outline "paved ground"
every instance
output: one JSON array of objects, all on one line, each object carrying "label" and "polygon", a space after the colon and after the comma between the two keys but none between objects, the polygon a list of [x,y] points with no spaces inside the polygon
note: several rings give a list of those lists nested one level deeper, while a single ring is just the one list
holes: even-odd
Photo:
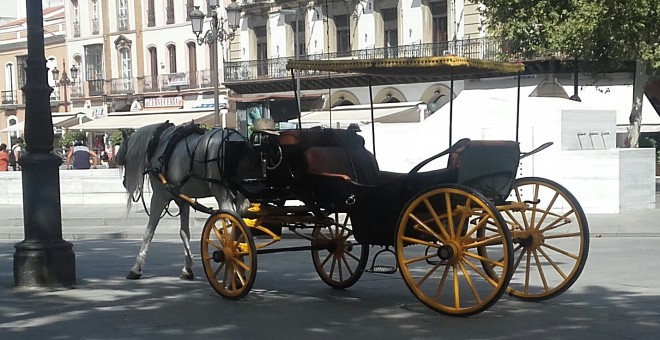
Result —
[{"label": "paved ground", "polygon": [[[167,338],[252,339],[331,338],[344,337],[374,339],[503,339],[516,338],[565,339],[656,339],[660,331],[660,262],[657,255],[660,232],[660,209],[616,214],[588,215],[592,237],[589,259],[581,277],[569,291],[554,299],[540,303],[524,302],[505,296],[489,310],[471,318],[447,317],[429,310],[409,292],[399,274],[387,275],[366,273],[354,287],[344,291],[330,289],[317,277],[308,252],[260,255],[257,279],[252,292],[241,301],[228,301],[216,294],[203,276],[200,262],[196,262],[196,281],[188,282],[177,279],[183,260],[176,218],[165,218],[149,254],[144,278],[136,282],[124,279],[136,255],[146,219],[139,208],[126,215],[125,207],[62,206],[64,238],[74,244],[78,285],[73,289],[13,288],[13,245],[22,239],[22,206],[2,206],[0,211],[4,219],[0,227],[0,339],[160,339]],[[192,230],[194,253],[199,254],[198,238],[206,215],[194,214]],[[307,245],[305,241],[291,238],[283,241],[285,245]]]},{"label": "paved ground", "polygon": [[[261,255],[257,280],[250,294],[241,301],[229,301],[217,296],[204,277],[198,261],[196,281],[188,282],[177,279],[182,260],[179,241],[160,240],[153,245],[143,279],[134,282],[124,279],[140,242],[132,240],[75,240],[78,284],[75,289],[60,290],[13,288],[11,274],[13,241],[0,241],[0,333],[4,339],[302,339],[310,338],[415,339],[655,339],[660,331],[660,265],[657,259],[658,238],[630,237],[604,237],[592,239],[590,256],[585,271],[571,289],[557,298],[541,303],[524,302],[505,296],[486,312],[469,318],[448,317],[434,312],[424,306],[408,291],[399,274],[383,275],[366,273],[354,287],[341,291],[330,289],[317,277],[308,252]],[[289,245],[298,244],[296,240],[284,240]]]}]

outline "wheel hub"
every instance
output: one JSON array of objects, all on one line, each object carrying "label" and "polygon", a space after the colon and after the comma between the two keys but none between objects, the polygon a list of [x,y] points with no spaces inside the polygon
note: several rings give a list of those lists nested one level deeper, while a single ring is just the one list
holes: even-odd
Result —
[{"label": "wheel hub", "polygon": [[438,248],[437,253],[438,257],[443,261],[447,261],[451,263],[457,262],[458,256],[460,254],[459,249],[456,244],[452,243],[448,244],[442,245],[442,246]]},{"label": "wheel hub", "polygon": [[534,228],[531,229],[521,230],[513,232],[513,239],[514,243],[517,243],[526,248],[530,248],[537,249],[545,242],[545,238],[541,230]]},{"label": "wheel hub", "polygon": [[223,251],[222,251],[217,250],[212,253],[212,258],[214,262],[219,263],[224,262],[226,257]]}]

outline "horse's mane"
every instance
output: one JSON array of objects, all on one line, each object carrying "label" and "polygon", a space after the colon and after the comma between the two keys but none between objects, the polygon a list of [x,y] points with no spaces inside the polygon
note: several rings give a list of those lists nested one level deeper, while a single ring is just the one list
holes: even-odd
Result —
[{"label": "horse's mane", "polygon": [[124,177],[124,185],[128,194],[127,203],[128,210],[132,206],[133,200],[143,194],[143,186],[145,177],[144,172],[147,160],[147,146],[155,131],[161,124],[154,124],[143,127],[139,129],[129,136],[125,136],[123,139],[116,157],[118,166],[123,167]]}]

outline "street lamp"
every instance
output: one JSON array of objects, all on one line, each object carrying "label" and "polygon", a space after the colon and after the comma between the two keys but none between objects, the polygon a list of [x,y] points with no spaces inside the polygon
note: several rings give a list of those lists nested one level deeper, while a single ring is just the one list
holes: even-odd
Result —
[{"label": "street lamp", "polygon": [[[217,9],[220,4],[220,0],[209,0],[208,4],[212,9],[211,28],[202,35],[204,23],[205,15],[197,5],[190,15],[192,29],[197,38],[198,45],[208,44],[211,48],[212,52],[211,69],[211,81],[214,87],[214,105],[215,127],[220,126],[219,91],[218,71],[219,67],[218,58],[218,42],[222,43],[226,41],[231,42],[235,36],[235,31],[239,28],[239,23],[241,8],[234,0],[226,7],[227,19],[222,18],[218,19]],[[228,25],[229,31],[225,30],[224,25],[226,21]],[[226,127],[224,121],[221,127]]]},{"label": "street lamp", "polygon": [[62,71],[62,76],[60,80],[59,76],[60,72],[55,65],[51,72],[56,85],[64,88],[64,96],[65,112],[68,112],[68,106],[67,87],[74,85],[76,79],[78,75],[78,69],[74,64],[70,70],[71,78],[69,78],[66,72],[66,65],[63,60],[63,67],[64,71]]}]

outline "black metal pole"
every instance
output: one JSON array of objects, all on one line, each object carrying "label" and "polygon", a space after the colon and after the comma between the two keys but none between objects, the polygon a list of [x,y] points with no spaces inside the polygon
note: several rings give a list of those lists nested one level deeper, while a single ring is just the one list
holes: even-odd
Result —
[{"label": "black metal pole", "polygon": [[332,107],[331,88],[331,74],[332,73],[328,72],[328,100],[329,120],[329,124],[332,129]]},{"label": "black metal pole", "polygon": [[581,102],[581,100],[578,94],[578,81],[579,75],[578,77],[579,72],[578,63],[578,58],[576,54],[574,62],[574,94],[568,99],[576,101]]},{"label": "black metal pole", "polygon": [[370,74],[368,78],[369,92],[370,101],[371,117],[372,139],[372,144],[374,157],[376,156],[376,152],[375,131],[374,110],[373,104],[372,83],[372,78]]},{"label": "black metal pole", "polygon": [[452,128],[453,120],[453,108],[454,88],[454,77],[452,72],[450,80],[450,103],[449,124],[449,146],[453,145],[452,144],[452,134],[453,126]]},{"label": "black metal pole", "polygon": [[294,94],[297,105],[298,113],[298,129],[302,129],[301,116],[301,110],[300,103],[298,95],[297,83],[296,80],[295,71],[292,67],[291,72],[291,74],[294,87]]},{"label": "black metal pole", "polygon": [[71,243],[64,241],[62,236],[59,175],[59,167],[62,162],[61,158],[52,153],[54,137],[49,96],[53,89],[48,85],[44,43],[43,17],[41,0],[26,0],[27,18],[27,43],[28,55],[26,65],[26,85],[21,89],[25,92],[26,104],[25,137],[26,151],[19,160],[22,170],[23,213],[24,219],[24,240],[15,246],[13,269],[15,286],[70,286],[76,283],[75,258]]},{"label": "black metal pole", "polygon": [[517,83],[517,100],[516,121],[516,136],[515,141],[518,142],[519,140],[519,133],[520,113],[520,102],[521,98],[520,94],[521,82],[521,72],[518,72]]}]

